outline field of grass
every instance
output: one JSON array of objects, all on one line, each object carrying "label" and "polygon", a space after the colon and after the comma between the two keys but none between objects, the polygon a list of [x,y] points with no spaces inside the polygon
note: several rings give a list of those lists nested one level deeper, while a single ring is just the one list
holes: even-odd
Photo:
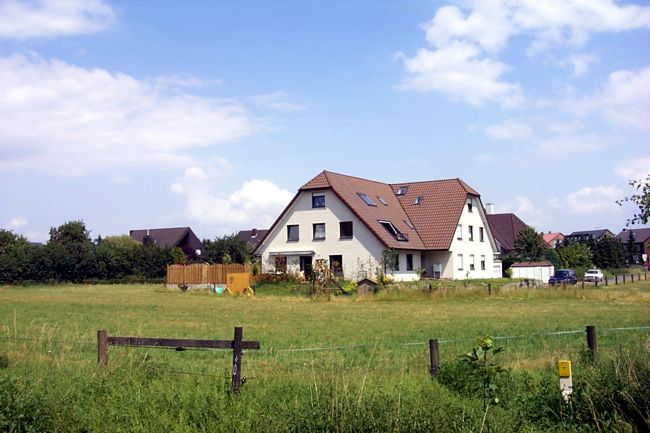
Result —
[{"label": "field of grass", "polygon": [[[630,390],[638,419],[618,413],[600,414],[612,408],[586,405],[585,415],[577,401],[565,415],[557,396],[556,360],[572,359],[578,388],[581,376],[596,384],[605,371],[616,371],[615,376],[650,398],[649,381],[622,376],[621,367],[641,365],[641,374],[649,374],[650,334],[650,280],[606,288],[529,289],[495,285],[491,297],[483,284],[437,284],[430,288],[424,283],[392,287],[370,297],[321,295],[310,299],[305,285],[258,286],[256,296],[236,298],[204,291],[183,292],[158,285],[124,285],[0,287],[0,431],[478,431],[489,426],[494,431],[582,431],[639,428],[650,421],[647,400],[644,407]],[[244,339],[261,341],[261,350],[244,353],[242,374],[247,378],[241,397],[233,398],[228,392],[232,355],[230,351],[190,350],[181,352],[161,349],[109,347],[108,369],[97,369],[96,331],[105,328],[110,335],[210,339],[231,339],[235,325],[244,327]],[[460,389],[454,378],[459,364],[455,361],[482,335],[492,335],[505,350],[496,360],[512,372],[502,387],[506,404],[492,408],[485,427],[482,400]],[[439,339],[443,375],[442,384],[428,378],[428,339]],[[600,363],[593,365],[585,359],[585,325],[597,326]],[[541,410],[543,400],[557,419],[546,422],[519,412]]]}]

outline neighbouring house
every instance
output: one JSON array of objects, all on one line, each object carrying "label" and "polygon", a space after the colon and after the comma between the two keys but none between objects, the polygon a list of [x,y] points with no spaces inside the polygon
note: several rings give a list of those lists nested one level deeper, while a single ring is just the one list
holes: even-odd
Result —
[{"label": "neighbouring house", "polygon": [[640,254],[636,258],[637,263],[643,263],[646,267],[650,268],[650,228],[640,228],[636,229],[625,229],[615,236],[624,244],[627,245],[630,239],[630,233],[631,231],[634,242],[637,246],[637,250]]},{"label": "neighbouring house", "polygon": [[256,229],[254,228],[250,230],[242,230],[238,232],[237,237],[240,240],[245,242],[254,250],[258,246],[260,242],[266,235],[268,231],[267,229]]},{"label": "neighbouring house", "polygon": [[279,216],[257,248],[256,255],[261,256],[262,272],[302,272],[308,277],[317,260],[325,260],[333,273],[355,280],[376,277],[377,271],[385,272],[398,280],[414,280],[422,276],[453,279],[501,277],[501,262],[494,258],[498,251],[487,222],[479,193],[459,179],[453,179],[389,184],[331,172],[323,171],[300,188],[292,200]]},{"label": "neighbouring house", "polygon": [[180,247],[188,257],[193,258],[200,256],[203,246],[200,240],[189,227],[177,227],[173,228],[164,228],[150,229],[130,230],[130,237],[142,243],[151,242],[161,247],[175,248]]},{"label": "neighbouring house", "polygon": [[596,241],[604,237],[614,237],[614,233],[607,229],[598,229],[594,230],[580,231],[575,231],[565,237],[565,241],[568,243],[575,242],[587,242],[591,240]]},{"label": "neighbouring house", "polygon": [[554,232],[549,232],[544,234],[543,233],[543,237],[544,241],[549,248],[555,248],[561,245],[565,238],[565,237],[562,233],[558,232],[552,233]]},{"label": "neighbouring house", "polygon": [[487,219],[491,232],[494,237],[498,250],[501,255],[507,254],[515,250],[515,241],[519,232],[527,226],[524,222],[513,213],[491,214],[487,213]]},{"label": "neighbouring house", "polygon": [[512,271],[512,278],[519,278],[539,281],[546,284],[554,273],[554,267],[552,263],[546,259],[542,261],[530,261],[513,263],[510,268]]}]

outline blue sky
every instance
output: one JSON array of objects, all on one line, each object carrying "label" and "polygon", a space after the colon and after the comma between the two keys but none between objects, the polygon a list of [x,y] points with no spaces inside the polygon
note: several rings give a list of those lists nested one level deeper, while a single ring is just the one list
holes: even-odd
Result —
[{"label": "blue sky", "polygon": [[27,1],[1,0],[0,13],[0,226],[38,241],[47,241],[49,228],[82,218],[94,237],[128,233],[132,229],[190,225],[201,238],[211,238],[244,229],[269,227],[300,186],[324,169],[387,182],[460,177],[481,193],[483,203],[494,203],[494,212],[513,212],[540,231],[570,231],[599,228],[621,231],[633,210],[614,202],[633,191],[626,182],[650,174],[650,6],[646,3],[608,0],[372,1],[342,2],[322,1],[113,1],[107,0]]}]

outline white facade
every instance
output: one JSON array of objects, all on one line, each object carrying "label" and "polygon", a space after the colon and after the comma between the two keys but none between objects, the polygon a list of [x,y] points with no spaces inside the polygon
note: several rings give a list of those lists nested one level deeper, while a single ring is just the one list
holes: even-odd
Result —
[{"label": "white facade", "polygon": [[502,276],[500,261],[493,259],[498,251],[490,230],[481,203],[477,197],[468,196],[459,220],[449,251],[425,252],[425,267],[428,276],[436,278],[459,279],[498,278]]},{"label": "white facade", "polygon": [[[365,277],[374,278],[379,267],[383,270],[383,253],[386,247],[348,207],[330,189],[302,191],[275,225],[257,250],[261,258],[262,272],[276,272],[284,270],[295,273],[306,271],[318,259],[325,259],[330,264],[340,258],[344,277],[351,280],[358,280]],[[462,227],[462,237],[457,231],[449,251],[398,250],[400,269],[387,273],[397,280],[417,280],[423,269],[428,277],[453,279],[502,277],[500,261],[494,259],[496,248],[488,227],[481,203],[477,197],[471,197],[471,206],[465,204],[459,223]],[[340,222],[351,223],[352,236],[347,236]],[[314,199],[319,207],[314,208]],[[470,241],[470,226],[473,234]],[[483,241],[481,241],[481,228],[483,232]]]},{"label": "white facade", "polygon": [[[375,278],[378,267],[382,267],[384,245],[331,190],[302,192],[274,227],[257,251],[261,256],[262,272],[276,272],[276,257],[286,257],[286,271],[296,273],[305,271],[305,261],[309,261],[313,265],[317,259],[326,259],[329,265],[337,256],[341,256],[343,274],[346,279],[358,280],[365,277]],[[401,280],[416,279],[418,275],[414,272],[420,265],[420,251],[400,251],[400,270],[394,273],[395,278]],[[340,222],[352,222],[352,237],[342,236]],[[312,196],[324,196],[324,207],[312,207]],[[297,226],[298,240],[289,240],[289,226]],[[412,254],[413,270],[407,272],[407,254]],[[324,239],[322,233],[320,224],[324,224]]]}]

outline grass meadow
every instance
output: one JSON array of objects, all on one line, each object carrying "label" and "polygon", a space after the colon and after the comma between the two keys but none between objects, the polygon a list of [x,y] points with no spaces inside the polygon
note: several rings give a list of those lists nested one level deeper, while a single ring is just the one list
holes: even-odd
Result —
[{"label": "grass meadow", "polygon": [[[495,284],[490,296],[484,284],[418,283],[391,286],[372,296],[308,296],[306,285],[259,285],[256,296],[232,297],[203,290],[184,292],[159,285],[75,285],[0,287],[0,431],[140,432],[253,431],[448,431],[646,431],[650,430],[650,281],[607,287],[521,288]],[[242,374],[246,379],[239,397],[229,393],[232,356],[231,351],[109,347],[107,368],[97,369],[96,330],[107,329],[109,335],[176,338],[232,339],[234,326],[243,326],[245,340],[260,340],[261,349],[244,352]],[[510,371],[496,383],[501,404],[486,407],[479,388],[458,358],[473,347],[478,336],[491,335],[504,350],[493,359]],[[560,396],[556,366],[559,359],[573,360],[575,398],[567,405]],[[441,379],[430,380],[428,339],[440,340]],[[597,326],[599,357],[593,363],[586,352],[585,325]]]}]

